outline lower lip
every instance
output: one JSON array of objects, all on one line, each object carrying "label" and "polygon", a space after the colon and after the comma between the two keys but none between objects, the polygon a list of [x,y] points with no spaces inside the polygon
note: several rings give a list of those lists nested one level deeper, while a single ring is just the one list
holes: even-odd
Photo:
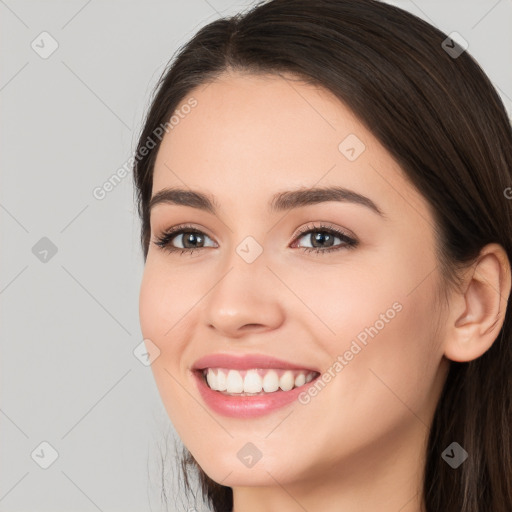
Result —
[{"label": "lower lip", "polygon": [[249,396],[235,396],[225,395],[220,392],[212,390],[206,383],[201,372],[193,371],[194,376],[197,382],[198,388],[201,395],[206,404],[214,411],[225,416],[243,418],[250,418],[265,415],[288,405],[296,400],[301,393],[307,390],[309,386],[314,384],[318,377],[306,384],[288,391],[281,390],[261,395]]}]

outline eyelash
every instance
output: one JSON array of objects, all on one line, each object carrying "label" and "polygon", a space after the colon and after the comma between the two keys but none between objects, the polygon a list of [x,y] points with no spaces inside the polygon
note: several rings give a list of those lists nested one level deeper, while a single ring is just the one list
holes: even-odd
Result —
[{"label": "eyelash", "polygon": [[[306,234],[314,232],[319,232],[326,233],[339,237],[344,244],[323,249],[312,247],[297,247],[307,253],[314,251],[316,253],[327,253],[344,249],[353,249],[360,243],[336,228],[321,224],[320,226],[309,225],[299,230],[294,240],[302,238]],[[191,233],[203,235],[206,234],[190,225],[179,225],[168,230],[162,233],[154,242],[157,246],[168,252],[173,253],[180,251],[180,256],[184,253],[191,253],[196,252],[201,249],[205,249],[207,247],[189,248],[179,248],[171,246],[171,241],[178,235],[186,233]]]}]

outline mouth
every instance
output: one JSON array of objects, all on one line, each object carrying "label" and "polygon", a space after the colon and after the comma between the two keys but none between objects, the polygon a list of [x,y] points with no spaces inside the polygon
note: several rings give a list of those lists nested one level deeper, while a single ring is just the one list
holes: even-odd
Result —
[{"label": "mouth", "polygon": [[216,353],[207,355],[197,360],[190,369],[195,378],[197,388],[205,404],[213,411],[224,416],[247,419],[269,414],[293,404],[310,386],[314,386],[321,374],[317,369],[305,367],[300,364],[263,354]]},{"label": "mouth", "polygon": [[194,370],[200,379],[201,378],[208,388],[212,390],[228,396],[260,396],[275,393],[280,391],[287,392],[305,385],[316,379],[320,374],[319,372],[305,369],[265,368],[251,368],[242,370],[231,368],[213,368],[208,368]]}]

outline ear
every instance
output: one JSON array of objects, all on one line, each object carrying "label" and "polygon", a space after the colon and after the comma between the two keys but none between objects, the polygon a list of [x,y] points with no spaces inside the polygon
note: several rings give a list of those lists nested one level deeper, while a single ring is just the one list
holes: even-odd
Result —
[{"label": "ear", "polygon": [[492,243],[482,249],[476,261],[467,273],[463,287],[463,291],[453,295],[450,299],[444,354],[448,359],[459,362],[467,362],[478,358],[490,348],[496,339],[504,322],[508,299],[511,288],[511,268],[506,252],[500,244]]}]

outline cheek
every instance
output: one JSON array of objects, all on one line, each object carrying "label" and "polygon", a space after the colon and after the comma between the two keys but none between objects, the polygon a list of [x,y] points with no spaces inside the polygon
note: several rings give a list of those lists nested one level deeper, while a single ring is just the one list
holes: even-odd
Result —
[{"label": "cheek", "polygon": [[[382,366],[390,369],[397,365],[404,366],[405,377],[408,368],[427,371],[429,361],[439,357],[433,338],[438,314],[435,310],[436,289],[439,285],[437,273],[430,270],[436,267],[435,256],[425,247],[418,245],[414,249],[398,239],[380,248],[378,256],[375,252],[354,253],[337,272],[327,266],[311,272],[312,277],[303,282],[298,291],[330,331],[330,335],[325,335],[326,331],[319,322],[315,322],[319,329],[316,337],[327,349],[328,353],[335,356],[349,351],[355,352],[359,349],[353,345],[354,340],[361,348],[357,359]],[[356,359],[348,352],[346,358]]]},{"label": "cheek", "polygon": [[143,337],[152,341],[161,352],[151,365],[156,383],[161,393],[167,393],[166,403],[174,397],[178,398],[182,393],[182,386],[190,387],[188,365],[193,358],[191,351],[195,347],[191,341],[198,326],[198,312],[201,305],[200,300],[208,291],[208,276],[198,266],[196,270],[167,261],[165,256],[153,255],[147,259],[140,287],[139,298],[139,320]]},{"label": "cheek", "polygon": [[141,330],[144,337],[152,339],[164,353],[170,350],[178,349],[179,345],[175,343],[180,337],[188,318],[187,314],[198,300],[198,295],[201,291],[198,279],[191,279],[190,271],[182,271],[178,268],[171,268],[163,262],[154,257],[152,261],[148,258],[141,282],[139,296],[139,315]]},{"label": "cheek", "polygon": [[140,287],[139,298],[139,317],[142,335],[156,345],[160,351],[159,356],[151,363],[151,369],[163,403],[172,422],[182,430],[182,412],[187,410],[190,400],[188,394],[183,391],[183,387],[189,387],[184,378],[184,372],[180,364],[183,360],[183,354],[187,346],[187,334],[190,330],[190,325],[187,325],[187,313],[195,302],[195,292],[186,286],[187,277],[182,273],[171,271],[166,266],[147,259]]},{"label": "cheek", "polygon": [[[435,272],[426,278],[422,269],[431,269],[429,255],[422,262],[421,255],[405,260],[398,255],[390,260],[388,265],[363,265],[364,270],[357,271],[355,265],[347,265],[351,272],[341,269],[338,274],[327,268],[314,272],[315,278],[302,280],[295,290],[315,315],[307,313],[303,324],[327,356],[324,368],[333,375],[328,384],[334,394],[333,399],[344,406],[343,410],[357,411],[361,417],[374,414],[377,408],[384,416],[391,411],[400,412],[394,407],[405,408],[400,400],[420,410],[429,402],[442,353],[439,349],[439,341],[434,338],[437,319],[434,305],[437,282]],[[343,414],[333,410],[333,423],[338,422]],[[316,402],[320,408],[322,398]]]},{"label": "cheek", "polygon": [[[414,421],[412,410],[427,423],[433,392],[436,386],[436,373],[442,354],[438,349],[434,337],[435,323],[433,307],[434,294],[431,281],[426,281],[412,293],[402,292],[399,282],[385,284],[382,279],[379,285],[371,294],[353,296],[350,305],[344,308],[335,329],[342,334],[337,341],[329,344],[329,353],[343,356],[343,369],[339,372],[342,378],[335,378],[336,383],[332,390],[337,396],[336,400],[344,404],[344,411],[349,410],[354,417],[365,418],[369,426],[377,416],[381,422],[380,428],[387,424],[391,430],[394,423],[409,416]],[[339,419],[336,412],[332,410],[333,424]]]},{"label": "cheek", "polygon": [[141,283],[139,295],[139,317],[142,334],[145,339],[150,339],[160,347],[161,337],[165,333],[167,322],[164,312],[167,308],[162,276],[158,278],[159,273],[155,266],[146,264]]},{"label": "cheek", "polygon": [[[293,290],[300,302],[290,297],[287,307],[290,318],[303,318],[302,322],[307,322],[312,338],[319,341],[333,354],[350,344],[350,340],[359,334],[361,339],[365,338],[364,329],[376,324],[380,331],[387,324],[387,320],[395,317],[400,306],[396,304],[401,297],[400,288],[389,275],[390,271],[382,266],[360,264],[359,270],[355,262],[348,261],[342,265],[332,266],[317,266],[297,279],[296,269],[282,271],[286,282],[293,283]],[[381,321],[383,314],[386,318]]]},{"label": "cheek", "polygon": [[[327,342],[325,336],[322,349],[331,356],[326,362],[323,375],[324,384],[315,396],[304,396],[295,419],[301,415],[300,426],[314,429],[314,436],[317,441],[317,451],[335,458],[346,457],[372,443],[382,447],[389,446],[388,441],[402,434],[407,425],[422,431],[429,422],[436,398],[436,368],[439,363],[436,353],[432,348],[432,321],[425,305],[430,303],[429,292],[400,295],[381,286],[378,293],[366,298],[362,296],[338,312],[338,322],[331,321],[338,334]],[[309,455],[314,459],[317,455],[313,452]]]}]

